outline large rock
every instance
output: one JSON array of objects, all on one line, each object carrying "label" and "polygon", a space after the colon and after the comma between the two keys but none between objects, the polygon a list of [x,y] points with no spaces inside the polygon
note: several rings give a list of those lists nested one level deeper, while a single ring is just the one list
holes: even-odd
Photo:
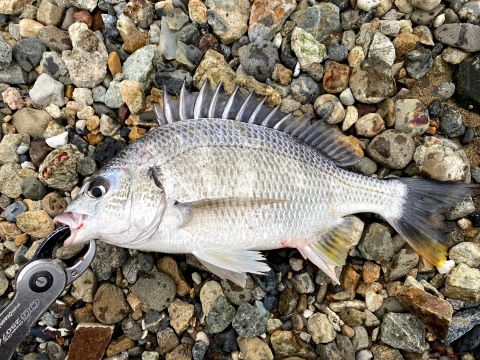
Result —
[{"label": "large rock", "polygon": [[146,310],[151,309],[158,311],[162,311],[170,305],[175,298],[176,290],[176,284],[170,276],[160,272],[155,272],[146,275],[139,279],[131,289],[131,293],[137,297],[141,302]]},{"label": "large rock", "polygon": [[73,83],[78,87],[92,88],[102,82],[106,76],[108,54],[102,39],[94,32],[88,29],[87,25],[80,22],[76,22],[69,27],[69,33],[73,48],[72,50],[67,50],[62,53],[62,57],[67,67]]},{"label": "large rock", "polygon": [[128,313],[130,308],[121,289],[110,283],[105,283],[100,286],[95,295],[93,302],[93,312],[96,318],[101,322],[108,325],[118,323],[123,320]]},{"label": "large rock", "polygon": [[469,23],[452,23],[448,24],[444,24],[435,29],[434,35],[437,40],[442,43],[448,45],[457,47],[470,52],[480,51],[480,26]]},{"label": "large rock", "polygon": [[0,0],[0,14],[12,15],[19,14],[20,14],[26,6],[31,4],[34,0]]},{"label": "large rock", "polygon": [[154,45],[148,45],[136,51],[131,55],[125,61],[123,65],[123,73],[126,80],[138,81],[143,87],[145,89],[149,87],[152,79],[151,75],[153,71],[154,63],[156,52],[157,47]]},{"label": "large rock", "polygon": [[271,336],[271,343],[274,350],[276,356],[281,359],[289,357],[299,356],[303,359],[316,359],[317,357],[315,353],[309,344],[302,341],[296,333],[292,331],[288,331],[276,330]]},{"label": "large rock", "polygon": [[278,49],[270,42],[263,41],[259,42],[255,42],[241,47],[238,52],[240,63],[247,74],[253,76],[258,80],[264,82],[271,77],[275,64],[279,62]]},{"label": "large rock", "polygon": [[33,137],[42,137],[48,125],[52,119],[50,115],[44,110],[39,110],[31,108],[23,108],[14,113],[13,116],[12,123],[20,134],[27,134]]},{"label": "large rock", "polygon": [[464,264],[460,264],[452,270],[448,275],[445,285],[445,290],[444,292],[446,296],[456,299],[471,301],[480,301],[480,270],[468,266]]},{"label": "large rock", "polygon": [[34,86],[30,89],[29,94],[35,104],[45,107],[51,104],[56,105],[60,107],[64,105],[64,85],[60,82],[54,79],[49,75],[45,73],[39,76],[35,82]]},{"label": "large rock", "polygon": [[13,57],[21,67],[25,71],[29,72],[39,64],[46,49],[42,42],[36,37],[32,37],[30,38],[23,39],[14,44],[13,49],[12,48]]},{"label": "large rock", "polygon": [[389,96],[393,96],[396,92],[396,85],[390,66],[381,59],[375,57],[366,59],[361,65],[353,69],[350,79],[350,87],[356,100],[363,103],[378,103],[380,102]]},{"label": "large rock", "polygon": [[220,83],[222,83],[227,93],[231,93],[235,87],[235,73],[229,66],[222,54],[214,50],[209,49],[205,54],[201,62],[197,68],[193,77],[193,83],[195,87],[200,88],[204,81],[209,80],[212,86],[216,86]]},{"label": "large rock", "polygon": [[399,313],[389,312],[391,313],[386,314],[381,325],[381,340],[385,343],[395,348],[411,352],[421,353],[429,348],[425,338],[426,334],[425,327],[413,314]]},{"label": "large rock", "polygon": [[252,6],[250,14],[248,34],[251,41],[270,40],[274,37],[276,33],[280,30],[288,16],[293,12],[297,5],[295,0],[254,0]]},{"label": "large rock", "polygon": [[453,309],[450,303],[430,294],[423,290],[413,287],[401,287],[395,294],[402,304],[413,313],[434,333],[440,338],[445,339],[448,333],[449,328],[453,313]]},{"label": "large rock", "polygon": [[474,111],[480,112],[480,56],[473,57],[464,61],[457,66],[454,72],[454,78],[456,87],[455,96],[460,100],[468,105],[472,105]]},{"label": "large rock", "polygon": [[415,144],[411,136],[399,130],[389,129],[376,136],[368,145],[367,150],[371,158],[381,164],[393,169],[402,169],[406,167],[412,159],[415,151]]},{"label": "large rock", "polygon": [[313,35],[304,30],[300,27],[296,27],[292,32],[291,41],[291,45],[292,49],[295,53],[302,69],[307,70],[312,64],[317,63],[321,63],[325,59],[327,55],[326,46],[316,40]]},{"label": "large rock", "polygon": [[342,28],[340,18],[340,8],[332,3],[320,3],[313,6],[304,8],[293,13],[290,18],[301,28],[314,36],[316,40],[321,41],[325,39],[331,34],[342,32]]},{"label": "large rock", "polygon": [[250,12],[250,4],[248,0],[206,0],[205,3],[208,9],[207,13],[208,19],[208,23],[212,28],[213,32],[220,38],[223,43],[228,44],[232,43],[246,33],[248,28],[248,20]]}]

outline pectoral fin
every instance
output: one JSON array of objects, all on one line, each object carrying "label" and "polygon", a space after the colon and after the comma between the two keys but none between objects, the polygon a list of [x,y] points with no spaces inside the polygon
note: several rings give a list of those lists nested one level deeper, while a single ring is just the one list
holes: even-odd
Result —
[{"label": "pectoral fin", "polygon": [[354,221],[350,217],[341,218],[340,224],[324,234],[321,234],[318,240],[298,250],[302,253],[302,255],[310,260],[329,276],[336,283],[340,283],[334,271],[335,266],[344,266],[351,244],[349,236],[354,225]]},{"label": "pectoral fin", "polygon": [[246,276],[245,272],[260,274],[264,274],[270,270],[269,266],[263,262],[265,259],[261,253],[256,251],[233,249],[203,249],[192,252],[203,263],[205,267],[218,276],[224,279],[228,279],[241,286],[245,286]]}]

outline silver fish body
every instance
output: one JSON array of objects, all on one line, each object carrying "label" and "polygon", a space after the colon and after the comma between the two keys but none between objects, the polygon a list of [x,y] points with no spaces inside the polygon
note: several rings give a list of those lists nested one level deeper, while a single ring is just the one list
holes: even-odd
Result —
[{"label": "silver fish body", "polygon": [[[440,269],[448,267],[444,246],[438,242],[438,213],[447,209],[468,190],[465,185],[447,185],[425,180],[394,179],[381,180],[356,174],[339,167],[352,156],[344,139],[328,128],[306,126],[304,122],[289,119],[272,121],[278,128],[265,126],[274,116],[266,111],[265,120],[252,120],[262,105],[257,105],[246,122],[241,122],[249,98],[236,106],[237,116],[225,116],[235,103],[231,96],[224,101],[222,117],[215,113],[215,94],[211,101],[209,113],[217,116],[199,116],[200,93],[191,107],[194,115],[182,113],[189,105],[181,102],[189,98],[182,94],[174,110],[170,103],[165,103],[166,122],[130,145],[85,184],[80,194],[56,220],[73,227],[72,236],[66,243],[78,243],[94,238],[116,245],[143,250],[173,253],[192,253],[213,273],[243,285],[246,272],[264,273],[269,270],[258,250],[266,250],[284,247],[294,247],[338,282],[333,268],[344,263],[350,245],[349,234],[352,224],[347,215],[365,212],[380,214],[423,255]],[[422,204],[416,203],[424,192],[431,197]],[[315,137],[319,134],[321,149],[315,148]],[[172,110],[179,116],[172,122]]]}]

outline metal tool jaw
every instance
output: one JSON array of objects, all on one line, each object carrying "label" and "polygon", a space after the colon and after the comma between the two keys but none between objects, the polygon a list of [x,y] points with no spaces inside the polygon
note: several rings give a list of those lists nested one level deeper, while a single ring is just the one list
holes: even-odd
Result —
[{"label": "metal tool jaw", "polygon": [[37,250],[32,260],[19,271],[16,278],[16,291],[12,300],[0,313],[0,359],[7,360],[15,353],[16,349],[28,334],[31,326],[51,305],[63,292],[68,285],[83,274],[93,260],[96,249],[95,241],[91,240],[88,249],[76,263],[69,267],[63,262],[57,259],[52,259],[53,251],[57,242],[65,240],[70,234],[70,229],[63,225],[50,234],[42,243]]}]

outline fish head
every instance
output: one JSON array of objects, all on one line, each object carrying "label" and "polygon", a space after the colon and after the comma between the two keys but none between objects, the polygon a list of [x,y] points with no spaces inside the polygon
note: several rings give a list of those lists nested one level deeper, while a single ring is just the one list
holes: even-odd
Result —
[{"label": "fish head", "polygon": [[147,175],[143,176],[134,170],[122,169],[100,171],[85,182],[75,199],[70,203],[63,213],[54,218],[54,222],[67,225],[71,231],[70,237],[65,241],[64,245],[80,244],[95,239],[115,245],[134,248],[132,242],[141,237],[145,230],[160,222],[164,207],[163,191],[154,185],[153,181]]}]

